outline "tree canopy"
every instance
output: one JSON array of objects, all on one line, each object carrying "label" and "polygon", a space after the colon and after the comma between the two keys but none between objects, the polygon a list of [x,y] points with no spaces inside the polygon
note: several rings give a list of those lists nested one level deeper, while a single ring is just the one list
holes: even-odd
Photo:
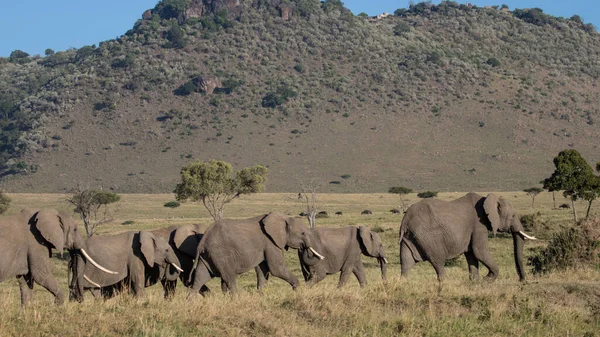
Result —
[{"label": "tree canopy", "polygon": [[523,191],[532,198],[532,208],[534,208],[534,204],[535,198],[537,195],[543,191],[543,189],[539,187],[533,187],[525,189]]},{"label": "tree canopy", "polygon": [[437,196],[438,192],[436,191],[424,191],[426,192],[421,192],[417,194],[417,197],[422,198],[432,198]]},{"label": "tree canopy", "polygon": [[549,178],[544,179],[543,184],[544,189],[551,191],[563,191],[564,196],[571,199],[574,218],[577,222],[577,215],[574,203],[575,200],[583,199],[588,201],[588,216],[591,204],[600,194],[600,178],[595,175],[592,168],[576,149],[562,150],[553,160],[555,166],[555,170]]},{"label": "tree canopy", "polygon": [[120,201],[120,197],[118,194],[108,191],[89,189],[82,189],[78,188],[73,195],[67,198],[67,202],[71,203],[75,207],[74,212],[80,215],[83,221],[87,236],[90,237],[94,235],[97,227],[101,224],[112,220],[109,210],[109,205]]},{"label": "tree canopy", "polygon": [[0,192],[0,214],[2,214],[6,212],[8,210],[11,200],[6,194],[1,191]]},{"label": "tree canopy", "polygon": [[266,167],[259,165],[242,169],[234,175],[231,164],[224,161],[212,160],[205,162],[198,160],[190,163],[181,169],[181,181],[176,187],[174,192],[178,201],[184,202],[189,200],[193,202],[201,201],[215,221],[223,218],[223,210],[224,206],[235,198],[243,194],[257,193],[263,190],[268,170]]}]

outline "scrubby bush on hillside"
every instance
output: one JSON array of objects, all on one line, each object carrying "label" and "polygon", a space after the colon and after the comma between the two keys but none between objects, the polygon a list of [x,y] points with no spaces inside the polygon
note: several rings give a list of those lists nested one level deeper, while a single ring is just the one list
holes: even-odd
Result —
[{"label": "scrubby bush on hillside", "polygon": [[538,248],[534,255],[528,258],[528,264],[532,266],[532,270],[534,274],[543,274],[551,272],[555,270],[562,270],[573,267],[588,266],[597,266],[600,262],[600,219],[595,219],[583,220],[573,227],[566,228],[552,236],[546,248]]},{"label": "scrubby bush on hillside", "polygon": [[0,192],[0,215],[4,213],[8,210],[11,200],[6,194],[1,191]]},{"label": "scrubby bush on hillside", "polygon": [[275,92],[269,92],[263,97],[262,102],[262,107],[267,107],[274,108],[287,102],[289,99],[297,96],[297,93],[286,84],[284,84],[277,88]]}]

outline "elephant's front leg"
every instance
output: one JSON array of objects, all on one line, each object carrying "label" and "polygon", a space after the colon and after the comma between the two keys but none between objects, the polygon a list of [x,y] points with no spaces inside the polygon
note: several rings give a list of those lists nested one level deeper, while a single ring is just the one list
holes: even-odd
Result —
[{"label": "elephant's front leg", "polygon": [[290,284],[294,290],[297,288],[299,284],[297,277],[290,272],[285,264],[282,250],[274,246],[272,247],[267,247],[265,254],[265,259],[267,263],[269,270],[273,276],[278,277],[284,280]]},{"label": "elephant's front leg", "polygon": [[475,257],[472,252],[469,251],[464,254],[466,258],[468,264],[469,272],[469,276],[470,280],[479,280],[479,261]]},{"label": "elephant's front leg", "polygon": [[365,269],[361,259],[359,258],[357,262],[355,264],[353,270],[353,272],[357,279],[361,288],[367,285],[367,281],[366,276]]},{"label": "elephant's front leg", "polygon": [[29,304],[31,300],[32,297],[33,281],[29,272],[27,275],[16,276],[19,282],[19,283],[21,295],[21,304],[24,306]]},{"label": "elephant's front leg", "polygon": [[267,284],[269,271],[267,263],[263,260],[256,268],[255,266],[255,270],[257,278],[257,288],[259,292],[260,293],[263,287]]},{"label": "elephant's front leg", "polygon": [[29,259],[33,261],[30,265],[30,271],[33,281],[46,289],[55,296],[55,302],[58,306],[64,303],[64,294],[57,281],[53,276],[51,270],[50,264],[48,263],[49,259],[46,258],[43,260],[39,258],[33,257]]}]

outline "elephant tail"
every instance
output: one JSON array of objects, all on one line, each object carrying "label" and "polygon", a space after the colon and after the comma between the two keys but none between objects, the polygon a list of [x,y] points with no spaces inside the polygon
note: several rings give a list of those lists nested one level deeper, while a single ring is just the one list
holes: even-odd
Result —
[{"label": "elephant tail", "polygon": [[203,263],[200,260],[200,255],[205,252],[205,241],[207,237],[206,235],[202,235],[196,250],[196,253],[193,266],[189,274],[188,278],[188,282],[190,285],[192,281],[193,282],[194,275],[197,267],[199,263]]},{"label": "elephant tail", "polygon": [[408,224],[408,217],[406,213],[402,220],[399,232],[399,239],[398,243],[401,244],[408,229],[407,222]]}]

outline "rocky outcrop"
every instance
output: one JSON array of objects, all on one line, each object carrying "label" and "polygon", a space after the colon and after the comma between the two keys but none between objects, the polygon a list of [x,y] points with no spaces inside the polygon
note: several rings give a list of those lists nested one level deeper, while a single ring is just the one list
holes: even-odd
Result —
[{"label": "rocky outcrop", "polygon": [[200,92],[204,92],[209,94],[213,93],[216,88],[220,88],[222,85],[220,81],[217,77],[200,77],[199,79],[198,88]]},{"label": "rocky outcrop", "polygon": [[202,15],[204,11],[204,7],[203,0],[192,0],[186,10],[185,15],[186,19],[193,18],[200,18]]},{"label": "rocky outcrop", "polygon": [[291,17],[293,12],[293,8],[291,4],[289,3],[282,3],[279,7],[281,17],[286,21],[289,21]]},{"label": "rocky outcrop", "polygon": [[152,10],[150,9],[146,10],[142,15],[142,19],[145,20],[150,20],[152,17]]}]

